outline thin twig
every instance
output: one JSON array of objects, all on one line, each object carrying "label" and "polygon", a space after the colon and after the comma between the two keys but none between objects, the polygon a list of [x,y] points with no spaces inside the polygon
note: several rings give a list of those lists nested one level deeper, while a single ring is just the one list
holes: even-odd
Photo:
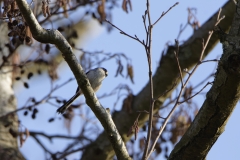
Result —
[{"label": "thin twig", "polygon": [[180,3],[178,2],[177,2],[172,6],[165,12],[163,12],[161,16],[156,20],[157,21],[153,23],[153,26],[157,24],[161,18],[165,15],[174,7]]},{"label": "thin twig", "polygon": [[214,76],[214,73],[212,73],[204,79],[192,88],[193,90],[197,88],[204,83],[211,77]]},{"label": "thin twig", "polygon": [[35,135],[32,135],[32,136],[36,141],[43,149],[43,150],[51,155],[53,155],[42,143]]},{"label": "thin twig", "polygon": [[180,37],[182,33],[186,28],[188,25],[188,23],[186,23],[183,28],[181,23],[180,28],[178,35],[176,39],[179,40]]},{"label": "thin twig", "polygon": [[217,59],[213,59],[211,60],[207,60],[201,61],[201,63],[212,62],[219,62],[219,60]]},{"label": "thin twig", "polygon": [[218,13],[217,22],[215,25],[216,26],[226,17],[224,16],[220,17],[220,16],[222,9],[223,8],[220,8]]},{"label": "thin twig", "polygon": [[57,160],[61,160],[65,158],[66,160],[66,156],[67,156],[73,153],[81,151],[87,148],[85,147],[79,147],[81,148],[73,149],[72,150],[68,152],[64,152],[62,155],[57,158]]},{"label": "thin twig", "polygon": [[193,95],[183,101],[180,101],[179,104],[181,104],[191,99],[197,95],[201,92],[202,92],[202,90],[206,88],[209,84],[212,84],[212,82],[208,82],[202,89]]},{"label": "thin twig", "polygon": [[[167,119],[158,115],[153,115],[153,117],[164,119]],[[136,111],[139,113],[144,113],[149,114],[149,112],[145,110],[143,111]]]},{"label": "thin twig", "polygon": [[181,83],[181,84],[183,88],[183,80],[182,71],[179,61],[178,57],[179,49],[179,44],[178,40],[175,40],[176,48],[177,46],[177,51],[174,51],[175,57],[177,61],[178,67],[179,70]]},{"label": "thin twig", "polygon": [[[172,109],[169,113],[165,120],[164,121],[162,126],[161,126],[159,131],[149,151],[148,157],[145,159],[148,159],[153,151],[154,151],[155,146],[159,138],[166,126],[170,118],[173,114],[177,107],[180,103],[179,104],[180,97],[181,97],[184,90],[190,79],[195,72],[198,67],[201,63],[202,58],[206,48],[213,33],[213,31],[210,31],[206,43],[203,42],[203,48],[199,58],[199,61],[195,66],[192,71],[189,75],[187,79],[184,84],[179,93],[176,101]],[[219,19],[218,19],[216,23],[219,23]]]},{"label": "thin twig", "polygon": [[141,17],[143,18],[143,22],[146,34],[147,34],[147,30],[146,21],[146,14],[147,12],[145,10],[145,14]]},{"label": "thin twig", "polygon": [[[53,92],[59,89],[70,82],[71,81],[75,79],[71,78],[70,79],[63,83],[59,85],[58,85],[54,88],[45,96],[40,100],[34,103],[34,106],[36,106],[40,104],[45,103],[50,97]],[[4,115],[0,116],[0,118],[2,118],[10,115],[23,110],[29,109],[33,107],[33,105],[31,105],[27,107],[26,106],[27,103],[33,99],[31,98],[29,98],[24,106],[8,113]]]},{"label": "thin twig", "polygon": [[167,90],[156,98],[155,101],[164,95],[165,95],[173,89],[174,89],[174,88],[177,84],[177,82],[179,78],[178,76],[176,79],[176,80],[170,89]]},{"label": "thin twig", "polygon": [[153,112],[155,99],[154,101],[153,96],[153,90],[152,73],[151,55],[151,51],[152,35],[152,29],[153,27],[151,22],[150,9],[150,5],[149,0],[147,0],[147,8],[146,13],[148,17],[148,28],[147,26],[148,31],[146,37],[147,35],[146,41],[147,39],[145,49],[148,61],[149,74],[150,92],[150,98],[149,115],[148,130],[146,143],[142,159],[144,160],[147,159],[149,144],[150,146],[151,134],[152,132]]},{"label": "thin twig", "polygon": [[53,138],[57,138],[68,139],[76,139],[80,140],[81,139],[86,140],[90,142],[92,141],[92,140],[84,136],[77,136],[73,137],[75,136],[60,135],[48,135],[42,132],[37,132],[31,131],[29,132],[31,136],[35,136],[40,135],[48,139],[50,140],[48,141],[52,141]]},{"label": "thin twig", "polygon": [[155,24],[167,13],[171,10],[171,8],[178,4],[179,3],[177,3],[171,7],[169,9],[167,12],[163,12],[162,14],[155,23],[152,24],[151,20],[150,9],[150,4],[149,0],[147,0],[146,6],[147,8],[146,12],[145,10],[145,14],[143,17],[144,21],[144,26],[146,26],[145,20],[147,15],[148,19],[148,27],[144,27],[147,28],[146,41],[145,49],[147,57],[148,63],[149,72],[150,96],[149,116],[148,129],[147,138],[145,147],[143,155],[142,160],[147,160],[150,155],[149,148],[152,132],[153,115],[154,107],[155,100],[153,96],[154,95],[153,91],[153,87],[152,70],[152,59],[151,61],[152,55],[151,47],[152,45],[152,30]]},{"label": "thin twig", "polygon": [[136,36],[134,37],[128,34],[113,24],[109,21],[105,19],[105,21],[111,25],[115,28],[121,32],[119,33],[127,36],[137,41],[143,45],[145,44],[141,41],[140,42],[140,38],[139,40]]}]

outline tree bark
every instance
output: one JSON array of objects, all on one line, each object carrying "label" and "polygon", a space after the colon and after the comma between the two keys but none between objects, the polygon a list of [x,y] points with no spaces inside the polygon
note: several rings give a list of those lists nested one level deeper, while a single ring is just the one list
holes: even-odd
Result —
[{"label": "tree bark", "polygon": [[[202,50],[202,38],[206,40],[207,37],[210,30],[213,30],[215,24],[217,19],[218,11],[206,21],[184,44],[180,46],[179,55],[179,59],[181,67],[190,69],[198,62],[200,54]],[[175,48],[176,47],[170,46],[167,51],[167,52],[161,59],[159,66],[156,71],[153,78],[154,92],[154,97],[157,97],[172,87],[177,78],[179,74],[178,68],[174,54]],[[113,114],[113,119],[124,141],[127,142],[131,137],[127,135],[128,131],[133,124],[138,114],[137,111],[148,110],[149,106],[150,97],[149,90],[149,83],[133,98],[131,110],[132,108],[132,112],[130,113],[123,110],[117,111]],[[94,159],[112,159],[114,155],[114,152],[104,132],[97,137],[97,138],[94,142],[90,144],[84,152],[82,158],[83,160]],[[225,15],[225,19],[220,23],[221,29],[226,32],[230,27],[233,17],[235,10],[235,6],[232,1],[228,1],[222,8],[222,11],[221,15]],[[213,34],[213,35],[205,52],[204,56],[207,56],[214,47],[218,43],[219,39],[217,34]],[[158,99],[155,104],[154,111],[156,113],[164,102],[169,96],[171,92]],[[139,119],[139,127],[142,127],[148,119],[148,114],[142,114]]]},{"label": "tree bark", "polygon": [[[18,119],[16,114],[12,114],[7,116],[3,116],[4,115],[12,111],[16,110],[17,106],[16,104],[16,100],[12,87],[12,67],[2,67],[0,71],[0,118],[2,115],[3,117],[0,120],[0,159],[3,160],[23,160],[24,158],[20,152],[18,148],[17,138],[18,136]],[[7,56],[9,52],[8,48],[4,45],[9,42],[9,39],[7,35],[8,34],[8,30],[7,23],[4,23],[0,21],[0,44],[1,52],[0,58],[1,56],[0,65],[2,62],[2,56]]]}]

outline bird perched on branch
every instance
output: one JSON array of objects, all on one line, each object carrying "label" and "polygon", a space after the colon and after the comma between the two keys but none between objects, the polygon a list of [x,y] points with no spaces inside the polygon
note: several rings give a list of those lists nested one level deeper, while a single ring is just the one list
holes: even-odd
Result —
[{"label": "bird perched on branch", "polygon": [[[88,78],[91,85],[94,91],[95,92],[96,92],[100,89],[102,82],[108,75],[108,73],[106,69],[104,68],[98,67],[100,68],[97,68],[90,70],[86,73],[87,77]],[[64,104],[59,108],[58,107],[57,112],[63,114],[76,98],[78,98],[82,93],[79,87],[78,87],[76,92],[74,96],[71,98]]]}]

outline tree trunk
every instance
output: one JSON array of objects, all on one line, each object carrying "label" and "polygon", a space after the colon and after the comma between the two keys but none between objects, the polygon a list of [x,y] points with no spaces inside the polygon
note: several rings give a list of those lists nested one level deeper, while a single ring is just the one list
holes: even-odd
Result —
[{"label": "tree trunk", "polygon": [[[7,66],[7,67],[1,67],[0,70],[0,118],[2,115],[3,117],[0,120],[0,159],[3,160],[23,160],[24,158],[20,152],[18,148],[17,138],[18,136],[18,121],[17,114],[12,114],[5,116],[3,116],[12,111],[16,110],[17,106],[16,104],[16,100],[12,87],[12,67]],[[3,62],[3,56],[7,56],[9,54],[9,50],[8,49],[5,45],[9,42],[7,24],[0,21],[0,49],[1,47],[0,56],[0,66]]]}]

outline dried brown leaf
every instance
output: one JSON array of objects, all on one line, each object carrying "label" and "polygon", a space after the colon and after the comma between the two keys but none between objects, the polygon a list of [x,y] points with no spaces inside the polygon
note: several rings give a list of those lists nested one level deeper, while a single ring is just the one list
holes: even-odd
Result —
[{"label": "dried brown leaf", "polygon": [[105,6],[105,0],[102,0],[102,1],[98,6],[97,10],[99,15],[100,15],[101,21],[104,21],[106,19]]},{"label": "dried brown leaf", "polygon": [[26,32],[25,41],[27,45],[31,45],[33,43],[33,39],[32,34],[29,27],[30,26],[26,26]]},{"label": "dried brown leaf", "polygon": [[124,99],[122,107],[122,110],[126,112],[127,113],[132,113],[132,107],[131,109],[133,100],[133,94],[129,94],[127,98]]},{"label": "dried brown leaf", "polygon": [[46,17],[47,17],[47,9],[46,11],[47,5],[45,1],[42,1],[42,8],[43,16]]},{"label": "dried brown leaf", "polygon": [[123,10],[127,13],[128,13],[128,6],[130,9],[130,11],[132,11],[132,7],[131,0],[123,0],[122,7]]},{"label": "dried brown leaf", "polygon": [[130,77],[132,83],[134,84],[134,80],[133,79],[134,75],[133,70],[133,66],[129,64],[127,66],[127,77]]},{"label": "dried brown leaf", "polygon": [[46,7],[46,12],[48,16],[51,16],[51,12],[50,11],[49,6]]}]

